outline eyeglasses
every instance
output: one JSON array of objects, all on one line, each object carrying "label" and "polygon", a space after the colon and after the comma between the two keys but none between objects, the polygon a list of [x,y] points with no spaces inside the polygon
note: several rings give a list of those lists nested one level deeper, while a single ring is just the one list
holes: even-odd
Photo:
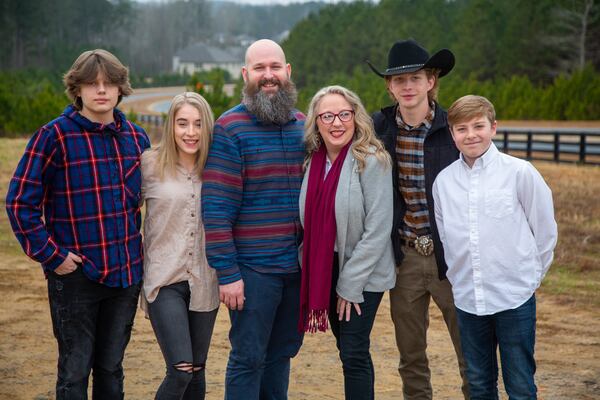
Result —
[{"label": "eyeglasses", "polygon": [[347,122],[351,121],[354,115],[354,110],[343,110],[338,113],[326,112],[319,114],[318,117],[321,121],[323,123],[328,125],[333,123],[337,116],[341,122]]}]

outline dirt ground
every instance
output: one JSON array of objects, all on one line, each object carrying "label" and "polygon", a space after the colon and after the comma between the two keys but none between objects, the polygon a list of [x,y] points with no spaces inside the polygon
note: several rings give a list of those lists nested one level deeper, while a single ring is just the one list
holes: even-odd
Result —
[{"label": "dirt ground", "polygon": [[[53,399],[57,356],[56,343],[52,333],[45,282],[40,267],[24,257],[8,255],[0,260],[0,386],[0,399],[27,400]],[[550,400],[600,399],[600,311],[578,309],[577,304],[561,302],[558,298],[542,293],[538,295],[538,324],[536,354],[538,363],[537,382],[541,399]],[[343,399],[342,373],[332,336],[329,332],[307,335],[300,353],[293,361],[290,386],[290,399]],[[124,363],[126,398],[136,400],[151,399],[160,383],[164,369],[163,360],[148,320],[139,311]],[[383,400],[401,399],[401,384],[397,371],[398,358],[386,296],[379,311],[372,337],[372,353],[376,370],[376,398]],[[429,335],[429,352],[435,399],[460,399],[460,381],[451,344],[437,308],[432,305]],[[227,335],[229,324],[226,310],[221,308],[215,329],[207,367],[207,399],[222,399],[224,374],[229,346]]]},{"label": "dirt ground", "polygon": [[[22,254],[14,237],[2,238],[2,254],[0,258],[0,359],[0,400],[54,400],[57,352],[56,344],[52,331],[45,281],[40,267]],[[536,355],[538,367],[536,377],[540,400],[585,400],[600,399],[600,311],[589,304],[584,305],[546,292],[542,289],[538,294],[538,317]],[[341,367],[331,332],[306,335],[300,354],[293,360],[289,396],[290,400],[316,399],[323,400],[343,399],[343,385]],[[152,399],[164,373],[164,362],[149,322],[139,311],[124,362],[126,399],[137,400]],[[389,316],[389,303],[386,295],[380,308],[372,335],[372,351],[376,372],[376,398],[380,400],[400,400],[402,387],[397,371],[398,355],[394,340],[393,325]],[[435,399],[460,399],[460,380],[451,343],[439,312],[432,304],[429,334],[429,355]],[[207,364],[207,400],[222,399],[224,375],[229,348],[227,336],[229,325],[227,311],[222,307],[217,321]],[[136,111],[144,109],[158,98],[144,100],[136,106]],[[0,224],[8,224],[5,215],[0,215]],[[3,189],[7,178],[1,177]],[[0,231],[9,230],[4,226],[0,226]]]}]

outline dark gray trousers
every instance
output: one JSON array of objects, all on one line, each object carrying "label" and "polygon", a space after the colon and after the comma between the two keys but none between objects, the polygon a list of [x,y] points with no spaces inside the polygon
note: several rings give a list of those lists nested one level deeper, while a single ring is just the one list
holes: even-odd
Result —
[{"label": "dark gray trousers", "polygon": [[[205,377],[205,364],[218,309],[207,312],[194,312],[189,310],[190,290],[188,282],[184,281],[161,288],[156,299],[148,305],[149,316],[166,364],[166,375],[156,394],[156,400],[181,400],[204,399],[206,390]],[[181,364],[191,364],[196,371],[188,372],[174,367]]]}]

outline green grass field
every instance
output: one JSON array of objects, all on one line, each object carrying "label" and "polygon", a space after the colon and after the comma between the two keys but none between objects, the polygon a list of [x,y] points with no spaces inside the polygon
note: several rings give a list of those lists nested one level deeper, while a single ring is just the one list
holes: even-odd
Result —
[{"label": "green grass field", "polygon": [[[554,263],[547,276],[542,287],[543,291],[557,297],[562,301],[586,308],[600,307],[600,167],[568,165],[564,164],[560,165],[544,162],[534,163],[553,190],[556,215],[559,228],[559,239]],[[27,139],[14,139],[0,138],[0,189],[2,193],[1,199],[3,208],[7,186],[27,142]],[[22,254],[21,249],[12,232],[5,212],[0,212],[0,252],[9,256]]]}]

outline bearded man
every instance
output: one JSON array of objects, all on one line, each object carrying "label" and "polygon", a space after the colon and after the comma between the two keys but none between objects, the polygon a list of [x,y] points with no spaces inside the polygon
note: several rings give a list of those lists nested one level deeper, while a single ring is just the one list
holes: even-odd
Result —
[{"label": "bearded man", "polygon": [[229,309],[231,325],[229,336],[231,347],[225,378],[225,400],[287,399],[291,358],[297,354],[304,338],[297,328],[299,308],[300,271],[298,263],[298,245],[301,240],[298,203],[303,174],[302,167],[304,154],[303,135],[304,115],[295,109],[296,89],[290,78],[291,68],[281,47],[272,40],[255,41],[247,50],[242,74],[245,83],[242,102],[222,115],[216,121],[211,145],[203,176],[202,199],[203,220],[206,234],[206,253],[210,266],[216,270],[220,287],[220,299]]}]

